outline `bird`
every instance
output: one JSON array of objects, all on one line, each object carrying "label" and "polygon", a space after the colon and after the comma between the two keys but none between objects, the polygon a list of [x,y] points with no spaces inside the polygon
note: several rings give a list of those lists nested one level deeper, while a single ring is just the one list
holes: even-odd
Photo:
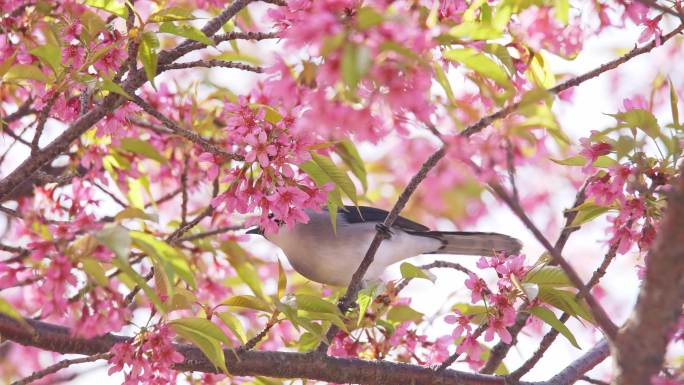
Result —
[{"label": "bird", "polygon": [[504,234],[488,232],[446,231],[434,231],[421,224],[400,215],[390,228],[386,228],[383,223],[388,214],[386,210],[365,206],[344,206],[337,209],[336,225],[334,230],[327,209],[320,210],[304,209],[310,220],[306,223],[298,223],[290,228],[279,222],[278,233],[264,233],[263,228],[257,226],[248,230],[246,234],[257,234],[263,236],[282,250],[295,271],[312,281],[333,286],[346,286],[350,283],[352,276],[362,262],[369,247],[379,229],[385,237],[364,277],[365,282],[377,281],[385,269],[390,265],[421,254],[446,254],[480,256],[492,256],[502,252],[508,255],[519,254],[523,244],[517,239]]}]

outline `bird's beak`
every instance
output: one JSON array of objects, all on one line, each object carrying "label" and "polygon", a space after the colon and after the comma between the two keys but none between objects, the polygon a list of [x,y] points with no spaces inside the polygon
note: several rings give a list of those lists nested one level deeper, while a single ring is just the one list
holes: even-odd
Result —
[{"label": "bird's beak", "polygon": [[264,232],[262,228],[258,226],[255,226],[247,231],[246,234],[251,234],[264,235]]}]

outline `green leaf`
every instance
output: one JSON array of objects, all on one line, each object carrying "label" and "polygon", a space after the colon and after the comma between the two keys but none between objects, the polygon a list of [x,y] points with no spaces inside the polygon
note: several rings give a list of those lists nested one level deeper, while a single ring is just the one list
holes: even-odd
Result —
[{"label": "green leaf", "polygon": [[243,344],[247,342],[247,336],[240,320],[229,312],[222,312],[216,314],[221,320],[233,333],[240,341]]},{"label": "green leaf", "polygon": [[[313,161],[307,161],[297,166],[303,171],[315,182],[317,186],[322,186],[332,181],[331,179],[318,164]],[[341,196],[340,189],[337,185],[333,190],[328,192],[327,197],[327,207],[330,218],[333,231],[336,235],[336,224],[337,208],[344,206]]]},{"label": "green leaf", "polygon": [[484,54],[472,48],[457,48],[444,53],[444,57],[449,60],[461,63],[467,67],[488,78],[505,88],[511,88],[507,73],[493,60]]},{"label": "green leaf", "polygon": [[475,40],[491,40],[500,38],[504,32],[488,23],[483,23],[475,21],[465,21],[450,29],[449,35],[459,38],[469,38]]},{"label": "green leaf", "polygon": [[574,336],[564,323],[562,323],[551,310],[541,307],[534,307],[530,309],[530,313],[543,321],[549,325],[554,329],[560,333],[574,346],[579,349],[581,349],[576,340]]},{"label": "green leaf", "polygon": [[177,25],[173,23],[169,22],[165,22],[160,26],[159,31],[161,33],[167,33],[182,37],[202,43],[210,46],[214,46],[214,41],[208,37],[200,30],[190,25],[186,24]]},{"label": "green leaf", "polygon": [[547,287],[540,287],[538,298],[543,302],[551,305],[575,317],[579,317],[591,323],[595,323],[587,304],[583,301],[578,301],[575,296],[575,294],[568,291]]},{"label": "green leaf", "polygon": [[147,78],[155,88],[154,79],[157,73],[157,67],[158,57],[157,50],[159,47],[159,41],[155,33],[147,31],[143,33],[138,52],[139,58],[143,64]]},{"label": "green leaf", "polygon": [[463,315],[468,316],[473,316],[471,323],[477,324],[481,324],[487,320],[488,310],[486,306],[478,305],[473,305],[465,303],[459,303],[452,306],[452,310],[459,310]]},{"label": "green leaf", "polygon": [[182,324],[174,323],[176,321],[172,321],[171,324],[175,332],[181,337],[186,339],[196,345],[214,365],[216,367],[220,369],[228,375],[228,371],[225,362],[225,356],[220,344],[219,340],[211,338],[204,334]]},{"label": "green leaf", "polygon": [[126,151],[136,154],[142,155],[150,159],[152,159],[162,164],[166,164],[167,160],[163,155],[161,155],[155,147],[147,141],[142,140],[128,137],[121,139],[121,148]]},{"label": "green leaf", "polygon": [[135,207],[127,207],[116,214],[114,218],[117,222],[121,221],[125,219],[141,219],[145,220],[154,221],[154,222],[158,221],[158,216],[145,213],[142,209]]},{"label": "green leaf", "polygon": [[565,273],[562,268],[555,266],[543,266],[543,267],[529,271],[523,279],[523,283],[533,283],[540,286],[557,287],[575,287]]},{"label": "green leaf", "polygon": [[614,114],[607,114],[610,116],[614,117],[620,122],[622,127],[636,128],[640,129],[649,136],[655,139],[660,135],[660,128],[656,118],[651,112],[643,109],[633,109],[625,112]]},{"label": "green leaf", "polygon": [[383,21],[383,16],[379,13],[372,7],[365,6],[360,8],[357,13],[357,25],[360,30],[365,30],[382,23]]},{"label": "green leaf", "polygon": [[112,259],[112,265],[118,268],[122,273],[124,275],[134,282],[137,286],[141,288],[149,300],[155,305],[156,309],[163,313],[167,313],[166,308],[157,294],[155,290],[148,285],[144,277],[131,268],[127,261],[119,259]]},{"label": "green leaf", "polygon": [[611,206],[601,206],[592,201],[587,201],[578,206],[570,210],[577,211],[577,214],[573,221],[569,226],[572,227],[580,226],[600,216],[614,208]]},{"label": "green leaf", "polygon": [[193,20],[197,18],[192,14],[192,9],[188,8],[181,7],[175,6],[177,7],[172,7],[163,9],[150,15],[147,22],[152,22],[156,23],[163,22],[174,21]]},{"label": "green leaf", "polygon": [[554,6],[554,10],[556,19],[562,23],[563,25],[567,25],[569,20],[569,11],[570,7],[569,0],[554,0],[555,5]]},{"label": "green leaf", "polygon": [[231,342],[221,329],[216,325],[207,319],[206,318],[192,317],[187,317],[174,320],[169,323],[172,325],[180,325],[196,332],[204,335],[208,338],[222,342],[227,346],[231,346]]},{"label": "green leaf", "polygon": [[110,13],[116,15],[125,19],[128,17],[128,10],[123,2],[120,2],[116,0],[86,0],[85,4],[93,7],[101,9]]},{"label": "green leaf", "polygon": [[356,302],[359,306],[359,312],[357,322],[357,326],[360,324],[368,308],[376,295],[377,286],[368,287],[363,289],[359,291]]},{"label": "green leaf", "polygon": [[118,84],[114,82],[110,79],[104,76],[102,78],[101,88],[108,91],[116,93],[127,98],[127,99],[131,99],[131,96]]},{"label": "green leaf", "polygon": [[131,237],[128,230],[122,226],[118,225],[110,225],[105,227],[97,233],[96,232],[95,237],[100,243],[109,248],[121,261],[128,261],[128,257],[131,244]]},{"label": "green leaf", "polygon": [[164,241],[158,239],[153,235],[137,231],[131,231],[130,234],[133,244],[151,257],[156,258],[164,267],[168,274],[169,269],[175,273],[189,285],[196,290],[196,284],[194,275],[191,269],[184,254]]},{"label": "green leaf", "polygon": [[313,152],[311,152],[312,159],[335,185],[336,185],[357,205],[357,199],[356,188],[352,181],[346,173],[338,168],[331,159],[323,155]]},{"label": "green leaf", "polygon": [[295,295],[295,299],[298,309],[313,312],[335,314],[341,316],[341,313],[339,309],[336,305],[321,298],[316,296],[303,294]]},{"label": "green leaf", "polygon": [[46,63],[52,70],[55,75],[56,75],[60,72],[62,67],[61,63],[62,59],[62,55],[60,47],[56,45],[48,44],[33,48],[29,52],[33,55],[39,58]]},{"label": "green leaf", "polygon": [[371,58],[369,49],[367,47],[349,43],[345,45],[341,62],[340,67],[342,74],[342,79],[352,92],[355,92],[358,83],[369,70],[371,63]]},{"label": "green leaf", "polygon": [[445,92],[450,103],[455,104],[456,101],[454,93],[446,74],[442,67],[438,62],[434,62],[433,67],[435,75],[435,78],[440,85],[441,85]]},{"label": "green leaf", "polygon": [[245,250],[240,245],[235,242],[221,242],[221,248],[227,256],[231,264],[235,269],[238,275],[243,282],[248,285],[254,294],[263,299],[266,298],[264,294],[261,280],[254,266],[249,259]]},{"label": "green leaf", "polygon": [[673,123],[676,127],[680,127],[678,107],[678,96],[673,84],[671,80],[669,81],[670,99],[670,103]]},{"label": "green leaf", "polygon": [[387,314],[387,319],[392,321],[401,323],[407,321],[412,321],[417,323],[421,321],[424,315],[417,311],[406,305],[398,305],[390,309]]},{"label": "green leaf", "polygon": [[8,302],[2,298],[0,298],[0,313],[10,317],[20,322],[23,326],[28,328],[32,330],[33,329],[17,310]]},{"label": "green leaf", "polygon": [[268,312],[272,311],[271,305],[264,300],[258,297],[251,295],[238,295],[230,298],[222,303],[223,305],[239,307]]},{"label": "green leaf", "polygon": [[3,80],[9,80],[22,79],[35,80],[42,83],[47,83],[49,80],[47,76],[43,73],[41,69],[34,65],[16,64],[11,66],[3,76]]},{"label": "green leaf", "polygon": [[532,59],[529,64],[527,72],[532,81],[539,87],[546,89],[548,89],[554,86],[556,82],[555,76],[541,54],[537,52],[533,55]]},{"label": "green leaf", "polygon": [[569,158],[559,160],[550,158],[551,161],[558,164],[562,165],[571,166],[583,166],[587,163],[588,159],[581,155],[576,155]]},{"label": "green leaf", "polygon": [[432,274],[423,270],[416,266],[407,262],[405,262],[400,265],[400,270],[402,277],[408,279],[413,278],[417,278],[429,280],[432,282],[435,282],[436,277]]},{"label": "green leaf", "polygon": [[345,139],[337,143],[335,147],[337,154],[341,157],[343,161],[351,170],[354,175],[358,178],[362,185],[364,190],[367,190],[367,172],[363,161],[353,142],[347,139]]},{"label": "green leaf", "polygon": [[93,279],[99,286],[106,287],[109,283],[109,279],[107,278],[105,270],[101,263],[92,258],[83,258],[80,260],[83,269],[89,277]]},{"label": "green leaf", "polygon": [[285,295],[287,283],[287,277],[281,262],[278,258],[278,265],[279,269],[278,278],[278,283],[277,292],[278,298],[282,298]]}]

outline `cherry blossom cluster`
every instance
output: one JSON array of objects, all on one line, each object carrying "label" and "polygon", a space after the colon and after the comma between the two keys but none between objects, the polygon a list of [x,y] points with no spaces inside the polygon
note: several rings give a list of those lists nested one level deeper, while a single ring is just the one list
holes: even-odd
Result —
[{"label": "cherry blossom cluster", "polygon": [[117,372],[124,371],[125,385],[149,384],[158,385],[174,383],[179,373],[173,369],[174,365],[183,362],[184,358],[173,346],[172,341],[174,334],[170,327],[163,324],[152,329],[141,332],[132,342],[118,343],[111,349],[113,355],[109,362],[112,366],[108,371],[110,375]]}]

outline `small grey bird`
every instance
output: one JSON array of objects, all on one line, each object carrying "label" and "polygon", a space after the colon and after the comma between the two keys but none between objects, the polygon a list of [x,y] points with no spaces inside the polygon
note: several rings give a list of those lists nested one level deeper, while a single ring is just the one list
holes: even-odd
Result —
[{"label": "small grey bird", "polygon": [[[453,232],[431,231],[428,227],[400,216],[390,229],[383,229],[382,223],[388,214],[386,210],[362,206],[347,206],[339,209],[336,221],[336,233],[333,230],[329,214],[326,210],[318,212],[311,210],[306,211],[310,218],[307,224],[297,224],[291,229],[281,225],[278,233],[265,235],[268,240],[281,248],[295,270],[305,277],[313,281],[334,286],[348,286],[352,276],[362,261],[378,228],[386,233],[387,238],[382,243],[375,256],[374,260],[364,277],[365,280],[376,280],[389,265],[418,255],[432,253],[483,256],[492,256],[497,252],[518,254],[522,245],[520,241],[512,237],[497,233],[475,232]],[[259,228],[253,228],[246,233],[264,235],[263,230]]]}]

